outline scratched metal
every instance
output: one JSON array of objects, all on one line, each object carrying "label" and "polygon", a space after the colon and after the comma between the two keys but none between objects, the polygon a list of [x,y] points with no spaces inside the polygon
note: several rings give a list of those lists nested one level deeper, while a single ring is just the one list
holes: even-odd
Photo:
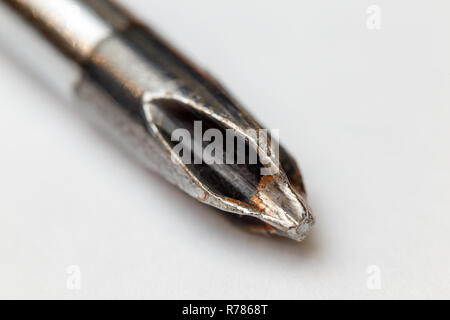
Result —
[{"label": "scratched metal", "polygon": [[[147,166],[191,196],[202,202],[227,212],[254,231],[285,236],[298,241],[304,240],[314,221],[305,199],[306,195],[299,169],[290,155],[280,145],[279,162],[270,144],[254,138],[249,131],[264,129],[222,86],[207,73],[190,62],[166,43],[152,31],[140,23],[121,8],[109,1],[90,1],[60,0],[82,7],[81,12],[89,12],[90,25],[96,25],[98,38],[85,42],[78,23],[60,25],[54,16],[44,14],[48,0],[5,0],[8,4],[41,30],[46,37],[50,41],[71,60],[76,62],[82,70],[83,75],[74,91],[83,99],[91,103],[86,107],[116,137]],[[191,122],[201,120],[207,128],[215,128],[223,132],[227,129],[233,129],[244,142],[258,154],[258,165],[232,165],[184,164],[181,160],[172,162],[172,157],[177,158],[172,149],[171,130],[176,127],[189,128]],[[260,175],[261,167],[272,169],[272,175]],[[39,3],[39,10],[30,7]],[[49,22],[45,21],[48,16],[53,19]]]}]

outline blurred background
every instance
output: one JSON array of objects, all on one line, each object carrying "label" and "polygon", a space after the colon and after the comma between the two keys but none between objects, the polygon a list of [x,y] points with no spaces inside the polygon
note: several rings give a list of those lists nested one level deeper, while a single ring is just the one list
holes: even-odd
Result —
[{"label": "blurred background", "polygon": [[450,257],[447,250],[450,239],[450,43],[449,1],[443,0],[242,1],[173,0],[168,1],[135,0],[122,2],[196,62],[214,75],[267,127],[280,129],[280,140],[299,162],[317,223],[307,240],[301,243],[251,234],[231,224],[213,209],[196,202],[139,165],[78,113],[76,104],[58,96],[33,74],[16,62],[0,39],[0,165],[0,298],[114,298],[209,299],[402,298],[450,298]]}]

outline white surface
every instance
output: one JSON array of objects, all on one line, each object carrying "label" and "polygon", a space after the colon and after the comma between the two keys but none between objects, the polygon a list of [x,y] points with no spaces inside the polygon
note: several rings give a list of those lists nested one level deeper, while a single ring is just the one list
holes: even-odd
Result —
[{"label": "white surface", "polygon": [[[281,140],[300,162],[317,223],[310,237],[303,243],[261,237],[238,229],[213,210],[189,198],[154,174],[145,171],[77,114],[77,110],[58,98],[2,53],[0,57],[0,91],[2,102],[0,113],[0,298],[445,298],[450,298],[450,125],[450,62],[448,0],[310,1],[255,1],[136,1],[125,1],[188,55],[211,71],[269,128],[281,128]],[[366,29],[366,8],[375,2],[382,10],[381,30],[375,31]],[[81,270],[81,290],[68,290],[66,268],[76,264]],[[381,290],[369,290],[367,268],[375,264],[380,270]]]}]

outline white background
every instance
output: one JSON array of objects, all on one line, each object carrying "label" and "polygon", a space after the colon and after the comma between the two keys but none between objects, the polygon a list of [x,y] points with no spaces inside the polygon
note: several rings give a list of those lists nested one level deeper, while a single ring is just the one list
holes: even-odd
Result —
[{"label": "white background", "polygon": [[[409,0],[231,1],[161,1],[135,0],[125,2],[179,48],[221,80],[268,128],[279,128],[282,142],[300,163],[317,223],[308,239],[302,243],[250,234],[232,225],[214,210],[191,199],[156,175],[146,171],[78,114],[76,110],[0,51],[0,298],[425,298],[450,298],[450,126],[450,25],[448,0],[413,1]],[[366,8],[375,3],[382,9],[381,30],[368,30]],[[67,289],[67,268],[72,265],[80,266],[81,290]],[[367,284],[375,276],[381,280],[381,288],[373,291]]]}]

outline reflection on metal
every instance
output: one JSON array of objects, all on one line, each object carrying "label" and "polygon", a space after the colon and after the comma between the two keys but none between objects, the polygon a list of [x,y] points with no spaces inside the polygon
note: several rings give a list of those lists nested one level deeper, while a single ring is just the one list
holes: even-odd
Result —
[{"label": "reflection on metal", "polygon": [[[305,192],[299,169],[289,154],[280,146],[279,153],[275,152],[269,138],[264,141],[247,133],[262,130],[262,126],[212,78],[177,52],[152,31],[145,27],[125,11],[111,1],[39,0],[5,0],[7,4],[38,30],[44,38],[66,57],[67,63],[77,65],[82,75],[76,87],[66,84],[80,97],[90,103],[86,106],[98,120],[132,152],[149,167],[194,198],[229,213],[251,229],[288,237],[300,241],[305,237],[313,223],[313,219],[305,199]],[[185,164],[173,151],[172,131],[176,128],[191,130],[193,121],[202,121],[204,129],[213,128],[223,132],[228,129],[233,129],[237,136],[245,142],[247,149],[257,152],[258,160],[257,164]],[[271,169],[272,175],[260,174],[262,169]]]}]

